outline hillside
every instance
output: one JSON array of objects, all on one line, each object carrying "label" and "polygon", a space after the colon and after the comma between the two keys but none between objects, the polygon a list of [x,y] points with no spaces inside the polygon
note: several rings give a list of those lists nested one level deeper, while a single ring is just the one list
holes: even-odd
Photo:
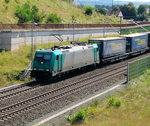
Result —
[{"label": "hillside", "polygon": [[28,3],[32,6],[35,5],[38,7],[40,12],[38,13],[43,13],[46,15],[44,19],[41,23],[45,23],[45,21],[47,17],[50,13],[56,13],[62,20],[61,24],[62,23],[72,23],[72,16],[74,16],[79,23],[103,23],[104,21],[104,19],[110,22],[111,23],[117,23],[120,21],[114,16],[110,17],[106,17],[103,15],[95,13],[91,16],[88,16],[84,14],[84,9],[82,8],[77,7],[73,5],[71,4],[73,3],[69,3],[64,0],[31,0],[7,0],[9,1],[7,4],[6,0],[1,0],[0,3],[0,23],[16,23],[18,22],[18,18],[14,14],[17,7],[18,6],[20,6],[20,8],[23,4]]}]

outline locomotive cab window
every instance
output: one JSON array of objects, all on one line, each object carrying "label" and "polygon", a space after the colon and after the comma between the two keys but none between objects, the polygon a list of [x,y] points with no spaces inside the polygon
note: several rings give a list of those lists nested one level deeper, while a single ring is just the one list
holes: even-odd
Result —
[{"label": "locomotive cab window", "polygon": [[44,56],[44,60],[50,60],[51,59],[51,55],[49,54],[45,54]]},{"label": "locomotive cab window", "polygon": [[35,59],[38,60],[42,60],[43,58],[43,54],[36,54]]},{"label": "locomotive cab window", "polygon": [[46,60],[46,61],[51,59],[51,55],[49,54],[43,54],[37,53],[35,57],[36,60]]}]

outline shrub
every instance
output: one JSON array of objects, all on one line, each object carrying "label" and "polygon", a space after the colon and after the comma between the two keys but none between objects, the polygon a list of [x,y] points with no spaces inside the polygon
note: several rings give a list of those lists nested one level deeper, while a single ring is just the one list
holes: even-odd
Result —
[{"label": "shrub", "polygon": [[114,98],[110,98],[112,99],[109,99],[109,104],[108,102],[109,106],[114,106],[114,102],[115,102]]},{"label": "shrub", "polygon": [[86,114],[84,110],[82,109],[81,109],[76,112],[76,113],[72,115],[67,117],[67,120],[72,124],[73,124],[84,121],[86,118]]},{"label": "shrub", "polygon": [[106,10],[105,8],[99,7],[100,8],[96,8],[96,12],[100,13],[101,14],[105,15],[107,11]]},{"label": "shrub", "polygon": [[92,101],[91,106],[97,107],[100,103],[101,102],[97,99],[96,99]]},{"label": "shrub", "polygon": [[61,22],[61,18],[56,15],[58,14],[52,13],[50,14],[49,14],[47,18],[46,23],[52,23],[56,24]]},{"label": "shrub", "polygon": [[5,10],[8,10],[8,6],[5,6]]},{"label": "shrub", "polygon": [[85,8],[85,14],[88,15],[92,15],[94,13],[95,7],[91,6],[92,5],[88,6],[89,5],[85,6],[84,10]]},{"label": "shrub", "polygon": [[5,0],[6,3],[9,3],[11,1],[9,0]]},{"label": "shrub", "polygon": [[18,22],[21,23],[25,23],[30,21],[31,20],[31,16],[30,5],[26,3],[21,7],[18,6],[15,12],[15,15],[19,18]]},{"label": "shrub", "polygon": [[76,22],[76,18],[73,14],[72,16],[72,24],[75,20]]},{"label": "shrub", "polygon": [[36,22],[37,23],[42,21],[44,17],[42,14],[39,14],[39,9],[35,6],[37,5],[35,5],[31,7],[30,6],[28,3],[26,3],[21,7],[17,7],[16,12],[15,10],[15,15],[19,18],[18,23],[34,22]]},{"label": "shrub", "polygon": [[91,108],[90,106],[86,108],[85,111],[87,116],[89,117],[95,114],[96,110],[96,108],[92,106]]},{"label": "shrub", "polygon": [[122,101],[121,100],[117,100],[113,98],[110,99],[108,104],[110,105],[108,106],[114,106],[118,107],[121,106]]},{"label": "shrub", "polygon": [[39,14],[39,9],[34,5],[33,7],[32,5],[31,12],[31,16],[32,22],[37,22],[35,23],[41,22],[42,22],[42,21],[45,16],[44,14]]},{"label": "shrub", "polygon": [[122,104],[121,100],[116,100],[115,105],[117,107],[121,106],[121,102]]}]

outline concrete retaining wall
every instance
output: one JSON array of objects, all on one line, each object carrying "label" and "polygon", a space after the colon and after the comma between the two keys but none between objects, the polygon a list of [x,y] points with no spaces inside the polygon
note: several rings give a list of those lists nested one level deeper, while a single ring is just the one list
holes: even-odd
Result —
[{"label": "concrete retaining wall", "polygon": [[[0,49],[11,50],[11,51],[19,49],[20,44],[21,45],[24,45],[31,44],[32,38],[32,33],[33,33],[33,37],[34,43],[39,43],[43,44],[43,43],[60,42],[53,36],[51,35],[56,34],[62,35],[63,40],[66,41],[73,40],[73,31],[72,29],[70,30],[35,30],[32,32],[33,31],[1,31],[0,34]],[[99,36],[103,36],[103,35],[105,31],[105,35],[115,34],[119,34],[119,30],[118,28],[114,28],[114,29],[80,29],[75,29],[74,32],[74,36],[75,40],[81,39],[82,38],[86,38],[90,36],[95,37]]]}]

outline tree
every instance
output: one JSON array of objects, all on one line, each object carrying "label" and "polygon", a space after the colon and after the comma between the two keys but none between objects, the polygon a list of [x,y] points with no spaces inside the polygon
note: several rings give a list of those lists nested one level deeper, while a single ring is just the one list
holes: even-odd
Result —
[{"label": "tree", "polygon": [[134,6],[130,6],[128,7],[129,13],[128,14],[130,18],[131,18],[135,19],[137,15],[137,8]]},{"label": "tree", "polygon": [[133,6],[135,5],[131,2],[129,2],[128,6]]},{"label": "tree", "polygon": [[140,5],[138,8],[138,14],[146,14],[146,6],[144,5]]},{"label": "tree", "polygon": [[94,7],[91,5],[87,5],[83,8],[85,9],[85,14],[88,15],[92,15],[94,13],[95,7]]},{"label": "tree", "polygon": [[123,14],[125,19],[132,19],[130,18],[135,19],[136,19],[137,13],[137,8],[133,5],[130,3],[127,5],[123,5],[119,6],[120,9]]},{"label": "tree", "polygon": [[96,7],[96,12],[100,13],[104,15],[106,14],[107,10],[105,8],[99,7],[97,9]]},{"label": "tree", "polygon": [[137,16],[136,20],[139,21],[145,21],[143,20],[148,21],[148,15],[144,13],[137,15]]},{"label": "tree", "polygon": [[121,9],[117,6],[116,6],[112,9],[115,11],[117,11]]}]

